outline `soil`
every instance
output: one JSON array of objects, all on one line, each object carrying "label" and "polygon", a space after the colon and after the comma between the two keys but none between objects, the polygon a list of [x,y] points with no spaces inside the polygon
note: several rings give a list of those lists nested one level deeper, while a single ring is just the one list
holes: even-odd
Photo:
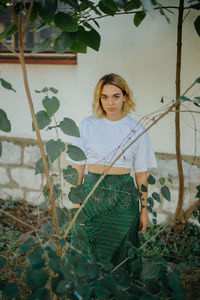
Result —
[{"label": "soil", "polygon": [[[37,229],[41,227],[46,222],[51,219],[51,213],[49,210],[45,209],[39,209],[38,206],[31,205],[24,201],[12,201],[13,205],[6,207],[5,206],[5,201],[0,199],[0,207],[6,212],[7,212],[24,223],[24,224],[23,224],[15,219],[3,213],[1,213],[1,219],[0,223],[4,226],[7,227],[11,227],[18,231],[22,232],[23,233],[30,232],[31,230],[31,226]],[[25,226],[28,225],[31,225],[29,226]]]}]

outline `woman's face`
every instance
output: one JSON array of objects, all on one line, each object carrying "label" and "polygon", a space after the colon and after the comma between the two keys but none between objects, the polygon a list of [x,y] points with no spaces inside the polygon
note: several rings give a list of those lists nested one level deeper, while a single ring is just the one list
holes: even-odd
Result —
[{"label": "woman's face", "polygon": [[122,90],[116,86],[112,84],[107,84],[103,86],[101,97],[101,102],[103,109],[105,113],[106,118],[112,120],[118,120],[122,118],[122,109],[123,105],[126,100],[126,96],[124,96]]}]

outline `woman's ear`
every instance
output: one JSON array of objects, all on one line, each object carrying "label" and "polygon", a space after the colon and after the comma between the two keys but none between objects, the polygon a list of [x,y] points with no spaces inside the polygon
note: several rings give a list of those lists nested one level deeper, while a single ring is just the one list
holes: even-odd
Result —
[{"label": "woman's ear", "polygon": [[123,99],[124,102],[127,101],[127,95],[125,95],[124,94]]}]

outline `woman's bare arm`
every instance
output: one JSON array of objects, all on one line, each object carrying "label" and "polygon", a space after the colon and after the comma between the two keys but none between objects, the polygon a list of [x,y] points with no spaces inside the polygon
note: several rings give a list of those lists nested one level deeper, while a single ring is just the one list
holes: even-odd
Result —
[{"label": "woman's bare arm", "polygon": [[141,202],[140,222],[140,232],[141,232],[145,231],[147,227],[149,222],[149,218],[148,214],[147,205],[148,192],[144,192],[141,190],[141,186],[144,185],[148,190],[147,176],[148,176],[147,172],[137,172],[139,173],[135,173],[135,177],[137,185],[139,190],[142,195],[140,200]]}]

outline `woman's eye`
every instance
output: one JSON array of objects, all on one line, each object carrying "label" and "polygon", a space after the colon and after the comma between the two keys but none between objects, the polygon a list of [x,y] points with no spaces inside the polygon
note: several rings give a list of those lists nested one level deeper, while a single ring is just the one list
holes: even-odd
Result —
[{"label": "woman's eye", "polygon": [[117,95],[116,94],[115,99],[119,99],[119,95]]}]

